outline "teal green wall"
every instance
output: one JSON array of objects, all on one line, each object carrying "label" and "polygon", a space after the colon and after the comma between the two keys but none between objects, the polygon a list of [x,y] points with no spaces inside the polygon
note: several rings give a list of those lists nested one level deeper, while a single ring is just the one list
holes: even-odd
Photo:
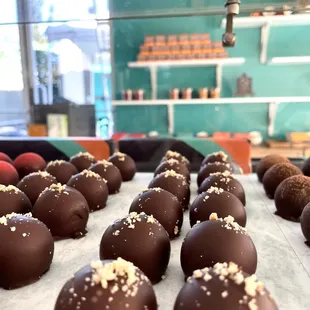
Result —
[{"label": "teal green wall", "polygon": [[[151,95],[149,71],[142,69],[129,69],[126,62],[135,61],[140,45],[143,41],[145,35],[210,32],[212,40],[220,40],[223,30],[219,27],[222,16],[210,16],[208,17],[192,17],[152,19],[119,20],[113,21],[115,98],[120,99],[122,90],[128,88],[136,89],[141,88],[145,89],[147,99]],[[246,73],[253,78],[253,87],[256,97],[271,96],[310,96],[310,65],[278,66],[268,66],[259,64],[260,40],[260,29],[236,29],[237,43],[235,48],[229,50],[229,57],[246,57],[246,65],[231,67],[224,67],[222,97],[232,97],[236,89],[236,80],[242,73]],[[175,107],[175,134],[192,133],[203,130],[211,133],[215,131],[247,132],[257,129],[267,136],[268,112],[268,104],[241,104],[239,105],[187,105]],[[151,130],[156,130],[162,133],[167,133],[167,107],[151,106],[153,107],[116,107],[115,119],[117,131],[136,132],[147,132]],[[168,98],[168,89],[191,87],[197,89],[201,87],[215,87],[215,68],[161,68],[158,73],[158,98]],[[282,56],[309,55],[310,45],[310,27],[276,27],[271,29],[268,51],[268,57]],[[310,131],[310,103],[308,104],[281,104],[277,114],[275,130],[276,137],[284,137],[285,132],[298,130],[305,131]],[[162,8],[164,3],[170,8],[169,3],[176,3],[171,1],[156,1],[157,7]],[[148,1],[134,0],[139,9],[138,3],[144,3]],[[183,0],[184,8],[192,2]],[[133,0],[128,1],[133,4]]]}]

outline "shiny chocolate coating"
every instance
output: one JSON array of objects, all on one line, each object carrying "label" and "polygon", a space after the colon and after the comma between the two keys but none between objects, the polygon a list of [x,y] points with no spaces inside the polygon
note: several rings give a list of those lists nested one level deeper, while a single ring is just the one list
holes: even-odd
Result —
[{"label": "shiny chocolate coating", "polygon": [[108,160],[110,162],[118,168],[121,174],[123,182],[131,181],[134,177],[136,172],[136,165],[134,161],[131,157],[126,154],[118,152],[112,155]]},{"label": "shiny chocolate coating", "polygon": [[56,161],[49,162],[49,163],[46,168],[46,171],[55,177],[57,181],[58,182],[62,184],[66,184],[72,176],[78,173],[77,169],[74,165],[69,162],[62,160],[54,160]]},{"label": "shiny chocolate coating", "polygon": [[216,162],[212,163],[208,163],[202,166],[198,173],[197,180],[197,184],[199,188],[200,186],[204,180],[212,174],[214,173],[221,172],[225,173],[228,172],[232,172],[232,168],[230,164],[229,163]]},{"label": "shiny chocolate coating", "polygon": [[89,168],[92,164],[96,163],[96,160],[94,156],[87,152],[81,152],[75,155],[70,158],[70,163],[74,165],[77,168],[78,172],[82,172],[84,170]]},{"label": "shiny chocolate coating", "polygon": [[177,160],[172,158],[173,159],[168,159],[165,161],[161,162],[154,172],[154,177],[159,174],[168,170],[173,170],[179,174],[183,175],[189,182],[190,180],[190,173],[185,163],[183,163]]},{"label": "shiny chocolate coating", "polygon": [[28,153],[24,153],[16,157],[13,163],[16,169],[19,174],[19,177],[22,178],[29,174],[34,172],[43,171],[46,167],[46,161],[39,155],[35,153],[29,152]]}]

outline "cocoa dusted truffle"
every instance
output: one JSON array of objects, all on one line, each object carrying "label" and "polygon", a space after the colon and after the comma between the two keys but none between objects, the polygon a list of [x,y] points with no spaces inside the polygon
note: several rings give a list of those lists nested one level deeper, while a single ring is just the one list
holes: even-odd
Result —
[{"label": "cocoa dusted truffle", "polygon": [[79,153],[75,155],[70,158],[70,163],[74,165],[77,169],[80,173],[81,172],[84,170],[89,168],[92,164],[96,163],[96,160],[94,156],[87,152],[79,152]]},{"label": "cocoa dusted truffle", "polygon": [[56,301],[55,310],[87,310],[94,309],[123,310],[127,309],[138,310],[157,310],[157,303],[154,290],[148,278],[136,267],[132,263],[118,257],[117,260],[95,261],[77,271],[74,275],[63,287]]},{"label": "cocoa dusted truffle", "polygon": [[77,169],[74,165],[69,162],[62,160],[56,160],[48,163],[47,168],[46,166],[46,171],[55,177],[57,181],[58,182],[62,184],[66,184],[70,178],[74,175],[78,173]]},{"label": "cocoa dusted truffle", "polygon": [[245,209],[243,205],[239,199],[234,195],[226,191],[221,188],[214,187],[210,187],[207,191],[202,193],[195,199],[190,208],[190,212],[189,216],[190,220],[190,225],[192,226],[203,221],[208,221],[212,213],[217,213],[218,217],[224,218],[229,215],[233,216],[236,222],[240,225],[244,227],[246,224],[246,214]]},{"label": "cocoa dusted truffle", "polygon": [[291,176],[298,175],[302,174],[302,171],[297,167],[290,163],[283,162],[285,163],[281,163],[273,165],[265,174],[263,178],[263,185],[267,196],[271,199],[275,198],[274,197],[275,192],[280,183]]},{"label": "cocoa dusted truffle", "polygon": [[6,153],[0,152],[0,161],[4,161],[9,163],[12,164],[13,164],[13,161],[12,160]]},{"label": "cocoa dusted truffle", "polygon": [[59,238],[78,238],[84,236],[86,233],[86,227],[89,215],[89,208],[86,200],[80,192],[68,186],[59,184],[53,184],[42,192],[36,202],[33,208],[33,216],[37,218],[45,224],[50,230],[53,236]]},{"label": "cocoa dusted truffle", "polygon": [[239,309],[260,310],[277,310],[278,308],[274,300],[270,294],[265,288],[262,282],[258,281],[256,275],[250,275],[244,272],[241,267],[232,262],[228,263],[216,263],[213,267],[195,270],[190,278],[189,278],[180,291],[175,302],[174,310],[192,310],[197,308],[206,309],[235,310]]},{"label": "cocoa dusted truffle", "polygon": [[154,284],[158,283],[163,277],[169,262],[171,246],[168,234],[164,228],[153,216],[149,216],[144,213],[137,214],[135,211],[119,221],[118,220],[107,228],[102,237],[100,245],[100,259],[114,259],[121,257],[131,262],[136,266],[141,269],[150,280]]},{"label": "cocoa dusted truffle", "polygon": [[53,184],[56,184],[57,182],[56,178],[49,174],[48,172],[44,171],[40,171],[38,172],[34,172],[24,177],[17,185],[18,188],[25,193],[30,200],[32,204],[33,205],[43,190]]},{"label": "cocoa dusted truffle", "polygon": [[0,264],[1,275],[0,280],[0,287],[8,290],[18,288],[32,283],[40,279],[44,273],[48,271],[52,262],[54,251],[54,240],[49,230],[43,223],[36,219],[31,217],[31,214],[20,215],[22,214],[11,213],[0,218],[0,253],[5,253],[5,255],[1,255]]},{"label": "cocoa dusted truffle", "polygon": [[222,172],[227,173],[232,172],[232,169],[229,163],[215,162],[213,163],[208,163],[201,167],[201,168],[198,173],[197,180],[197,184],[199,188],[200,186],[204,180],[212,174],[218,172]]},{"label": "cocoa dusted truffle", "polygon": [[234,262],[241,266],[244,271],[250,274],[255,273],[257,265],[257,254],[256,249],[252,240],[248,235],[246,229],[235,222],[233,216],[228,216],[224,219],[218,218],[216,213],[212,213],[209,221],[205,221],[198,224],[193,227],[186,236],[181,248],[181,265],[186,278],[192,275],[195,270],[207,267],[211,267],[217,262]]},{"label": "cocoa dusted truffle", "polygon": [[106,184],[106,180],[102,178],[96,173],[92,171],[88,170],[81,171],[82,172],[71,177],[67,184],[67,185],[76,189],[84,196],[88,204],[90,211],[96,211],[105,207],[108,197],[108,189]]},{"label": "cocoa dusted truffle", "polygon": [[302,232],[306,240],[307,245],[310,246],[310,203],[308,203],[304,208],[301,215],[300,220]]},{"label": "cocoa dusted truffle", "polygon": [[272,167],[274,165],[280,163],[285,163],[290,161],[286,158],[280,155],[271,154],[266,156],[259,161],[256,167],[256,171],[258,178],[259,181],[262,182],[264,176],[268,169]]},{"label": "cocoa dusted truffle", "polygon": [[170,158],[172,159],[168,159],[165,161],[160,163],[158,167],[156,169],[154,173],[154,177],[159,174],[168,170],[173,170],[179,174],[183,175],[189,182],[190,180],[190,173],[186,165],[186,164],[181,162],[176,159]]},{"label": "cocoa dusted truffle", "polygon": [[108,188],[109,194],[114,194],[119,192],[122,182],[122,177],[120,172],[118,168],[110,162],[106,160],[101,160],[91,166],[89,169],[90,170],[98,174],[108,182],[106,183]]},{"label": "cocoa dusted truffle", "polygon": [[165,190],[160,188],[152,188],[144,191],[135,198],[131,204],[129,212],[136,212],[138,213],[143,212],[149,215],[153,215],[161,224],[165,228],[169,235],[170,239],[172,239],[179,236],[183,222],[183,211],[182,206],[176,196]]},{"label": "cocoa dusted truffle", "polygon": [[204,159],[201,164],[201,166],[204,166],[205,164],[217,162],[228,163],[230,164],[231,162],[228,156],[225,152],[221,151],[217,152],[215,152],[207,155]]},{"label": "cocoa dusted truffle", "polygon": [[310,156],[303,164],[302,169],[302,173],[303,171],[304,175],[310,177]]},{"label": "cocoa dusted truffle", "polygon": [[179,174],[172,170],[168,170],[168,171],[158,174],[150,183],[148,187],[151,188],[156,188],[158,187],[164,189],[168,191],[177,197],[180,202],[181,202],[183,209],[188,209],[188,205],[190,200],[190,190],[189,185],[185,177]]},{"label": "cocoa dusted truffle", "polygon": [[163,162],[170,159],[175,159],[182,163],[186,165],[189,171],[190,171],[190,163],[188,159],[184,156],[179,153],[174,151],[168,150],[165,154],[161,161],[162,162]]},{"label": "cocoa dusted truffle", "polygon": [[227,172],[221,172],[213,173],[203,181],[198,190],[198,194],[208,190],[211,186],[221,188],[225,191],[229,192],[235,195],[242,203],[244,205],[246,204],[246,200],[245,193],[244,189],[240,182],[231,175],[229,171],[225,171]]},{"label": "cocoa dusted truffle", "polygon": [[19,180],[19,176],[18,173],[14,167],[9,163],[5,161],[0,161],[0,184],[7,185],[15,185],[17,184]]},{"label": "cocoa dusted truffle", "polygon": [[1,200],[0,209],[0,217],[12,213],[21,213],[21,214],[30,212],[32,207],[31,203],[28,197],[21,191],[16,187],[12,185],[7,186],[3,185],[0,185],[0,202]]},{"label": "cocoa dusted truffle", "polygon": [[29,152],[28,153],[24,153],[18,156],[14,161],[14,166],[18,172],[20,178],[22,178],[27,175],[34,172],[43,171],[46,167],[46,161],[39,155],[35,153]]},{"label": "cocoa dusted truffle", "polygon": [[277,189],[275,193],[275,205],[277,209],[277,214],[284,218],[296,221],[300,216],[302,212],[304,207],[310,202],[310,178],[302,175],[297,175],[288,178],[281,182]]},{"label": "cocoa dusted truffle", "polygon": [[112,163],[118,168],[121,174],[123,182],[131,181],[134,177],[136,172],[136,165],[133,159],[128,155],[120,152],[116,152],[111,156],[109,157],[108,161]]}]

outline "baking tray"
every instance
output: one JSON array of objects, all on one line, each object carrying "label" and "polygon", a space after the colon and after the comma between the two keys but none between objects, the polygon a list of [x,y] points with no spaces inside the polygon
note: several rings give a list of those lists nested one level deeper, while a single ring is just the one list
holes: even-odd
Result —
[{"label": "baking tray", "polygon": [[[304,238],[301,232],[300,224],[286,221],[275,215],[274,202],[266,197],[261,184],[257,180],[255,175],[238,177],[245,188],[247,199],[246,207],[248,219],[247,228],[256,246],[258,253],[258,265],[257,274],[259,279],[263,281],[274,297],[280,310],[309,310],[310,296],[310,248],[304,244]],[[129,207],[135,196],[147,187],[153,175],[149,173],[138,173],[132,182],[123,183],[120,194],[110,196],[106,208],[91,214],[88,223],[88,233],[84,238],[76,240],[69,239],[55,242],[55,248],[54,259],[50,269],[39,281],[33,284],[16,290],[8,291],[0,289],[0,310],[52,310],[59,292],[66,281],[80,268],[94,260],[99,259],[99,245],[101,237],[107,226],[128,213]],[[165,280],[156,285],[155,288],[160,310],[172,310],[176,296],[183,284],[184,279],[180,265],[179,253],[183,238],[190,229],[188,215],[186,211],[181,236],[171,242],[172,248],[171,257]],[[191,187],[192,195],[191,200],[195,199],[197,189],[196,176],[192,174],[192,182]]]}]

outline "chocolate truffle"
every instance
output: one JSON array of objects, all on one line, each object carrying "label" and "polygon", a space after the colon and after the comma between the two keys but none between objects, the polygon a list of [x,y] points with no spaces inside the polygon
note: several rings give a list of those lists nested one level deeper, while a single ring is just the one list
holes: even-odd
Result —
[{"label": "chocolate truffle", "polygon": [[33,206],[34,204],[41,193],[45,188],[57,183],[56,178],[49,174],[48,172],[44,171],[40,171],[38,172],[34,172],[24,177],[17,185],[18,188],[25,193],[30,200],[32,204]]},{"label": "chocolate truffle", "polygon": [[306,240],[307,240],[306,242],[310,247],[310,203],[308,203],[304,208],[301,215],[300,220],[302,232]]},{"label": "chocolate truffle", "polygon": [[163,162],[169,159],[175,159],[186,165],[189,171],[190,171],[190,163],[188,159],[179,153],[174,151],[168,150],[165,154],[161,161],[162,162]]},{"label": "chocolate truffle", "polygon": [[229,216],[223,219],[222,218],[218,218],[216,213],[212,213],[209,221],[205,221],[198,224],[193,227],[186,236],[181,248],[181,265],[186,278],[192,275],[194,270],[212,266],[218,262],[234,262],[241,266],[244,271],[250,274],[255,273],[257,265],[257,254],[256,249],[252,240],[248,235],[246,229],[235,222],[233,217]]},{"label": "chocolate truffle", "polygon": [[74,188],[58,183],[59,184],[53,184],[42,192],[36,202],[33,208],[33,216],[37,218],[45,224],[50,230],[54,237],[63,238],[78,238],[84,236],[86,233],[86,227],[89,215],[89,208],[86,200],[82,194]]},{"label": "chocolate truffle", "polygon": [[131,262],[136,266],[141,269],[150,280],[154,284],[158,283],[163,277],[169,262],[170,256],[170,242],[168,234],[164,228],[153,216],[149,216],[144,213],[137,214],[135,211],[119,221],[118,220],[107,228],[102,237],[100,245],[100,259],[115,259],[120,257]]},{"label": "chocolate truffle", "polygon": [[19,155],[14,161],[14,166],[16,169],[18,173],[20,178],[22,178],[27,175],[34,172],[43,171],[46,167],[46,161],[39,155],[35,153],[30,152]]},{"label": "chocolate truffle", "polygon": [[134,177],[136,172],[136,165],[134,161],[131,157],[126,154],[120,152],[116,152],[116,153],[109,157],[108,161],[112,163],[118,168],[121,174],[123,182],[131,181]]},{"label": "chocolate truffle", "polygon": [[135,198],[131,204],[129,212],[136,212],[138,213],[143,212],[149,215],[153,215],[160,223],[166,230],[169,235],[170,239],[172,239],[179,236],[183,222],[183,209],[181,204],[176,196],[165,190],[160,188],[152,188],[144,191]]},{"label": "chocolate truffle", "polygon": [[101,160],[103,161],[98,161],[97,163],[92,165],[89,169],[90,170],[98,174],[108,182],[106,183],[108,188],[109,194],[114,194],[119,192],[122,182],[122,177],[120,172],[118,168],[110,162],[106,160]]},{"label": "chocolate truffle", "polygon": [[70,158],[70,163],[74,165],[77,169],[80,173],[81,172],[84,170],[89,168],[92,164],[96,163],[96,160],[94,156],[87,152],[79,152],[79,153],[75,155]]},{"label": "chocolate truffle", "polygon": [[246,309],[253,310],[278,310],[277,306],[270,294],[265,288],[262,282],[258,281],[255,275],[249,275],[243,272],[239,266],[232,262],[228,263],[216,263],[213,267],[195,270],[192,275],[184,285],[180,291],[175,302],[174,310],[192,310],[198,308],[205,309],[236,310]]},{"label": "chocolate truffle", "polygon": [[259,181],[262,182],[264,175],[267,171],[270,168],[274,165],[279,163],[288,162],[290,161],[286,158],[280,155],[275,155],[271,154],[266,156],[259,161],[256,167],[256,171],[258,178]]},{"label": "chocolate truffle", "polygon": [[183,175],[189,182],[190,180],[190,173],[185,163],[182,163],[182,162],[172,158],[171,159],[167,159],[167,160],[159,164],[154,173],[154,177],[159,174],[168,170],[173,170],[179,174]]},{"label": "chocolate truffle", "polygon": [[303,164],[302,169],[302,173],[303,171],[304,175],[310,177],[310,156]]},{"label": "chocolate truffle", "polygon": [[214,187],[210,187],[207,191],[202,193],[195,199],[190,208],[190,212],[189,216],[190,220],[190,225],[192,226],[203,221],[208,221],[212,213],[217,213],[218,217],[224,218],[229,215],[233,216],[236,222],[241,226],[245,227],[246,223],[246,214],[245,209],[243,205],[239,199],[234,195],[220,188]]},{"label": "chocolate truffle", "polygon": [[275,193],[275,205],[277,209],[277,214],[284,218],[296,221],[300,216],[302,212],[304,207],[310,202],[310,178],[302,175],[297,175],[288,178],[281,182],[277,189]]},{"label": "chocolate truffle", "polygon": [[217,162],[228,163],[230,164],[231,162],[227,154],[222,151],[218,151],[220,152],[215,152],[207,155],[204,159],[201,164],[201,166],[204,166],[205,164]]},{"label": "chocolate truffle", "polygon": [[97,310],[101,309],[116,310],[123,310],[127,309],[138,310],[157,310],[157,303],[154,290],[148,278],[136,267],[130,262],[126,261],[121,258],[117,258],[117,260],[96,261],[80,269],[63,287],[57,299],[54,310]]},{"label": "chocolate truffle", "polygon": [[4,161],[9,163],[12,164],[13,164],[13,161],[12,160],[6,153],[0,152],[0,161]]},{"label": "chocolate truffle", "polygon": [[197,180],[197,184],[199,188],[200,186],[204,180],[212,174],[218,172],[223,172],[227,173],[232,172],[232,169],[229,163],[215,162],[213,163],[207,163],[206,165],[202,166],[198,173]]},{"label": "chocolate truffle", "polygon": [[32,206],[30,201],[28,197],[21,191],[16,187],[12,185],[7,186],[3,185],[0,185],[0,202],[1,200],[0,209],[0,217],[12,213],[26,213],[30,211],[31,211]]},{"label": "chocolate truffle", "polygon": [[19,180],[19,176],[18,173],[14,167],[9,163],[5,161],[0,161],[0,184],[7,185],[15,185],[17,184]]},{"label": "chocolate truffle", "polygon": [[46,171],[55,177],[57,181],[58,182],[62,184],[66,184],[72,176],[78,173],[77,169],[74,165],[69,162],[62,160],[56,160],[48,163],[47,168],[46,166]]},{"label": "chocolate truffle", "polygon": [[76,189],[84,196],[88,204],[90,211],[96,211],[105,207],[108,197],[108,189],[106,184],[106,180],[104,179],[94,172],[89,170],[85,170],[71,177],[67,184],[67,185]]},{"label": "chocolate truffle", "polygon": [[274,197],[275,192],[280,183],[286,179],[292,176],[302,174],[302,171],[297,167],[290,163],[283,162],[285,163],[281,163],[273,165],[265,174],[263,178],[263,185],[267,196],[271,199],[275,198]]},{"label": "chocolate truffle", "polygon": [[176,196],[181,203],[183,209],[187,209],[190,199],[190,190],[189,185],[185,177],[179,174],[172,170],[168,170],[168,171],[158,174],[151,182],[150,181],[149,188],[154,188],[158,187],[166,190]]},{"label": "chocolate truffle", "polygon": [[0,255],[0,268],[1,272],[0,283],[0,287],[8,290],[18,288],[32,283],[40,279],[43,274],[47,272],[52,262],[54,251],[54,240],[49,230],[43,223],[36,219],[31,217],[31,214],[22,215],[20,214],[12,213],[0,218],[0,252],[6,255]]},{"label": "chocolate truffle", "polygon": [[231,173],[227,171],[225,172],[221,172],[213,173],[202,182],[198,190],[198,193],[201,193],[207,190],[211,187],[216,187],[221,188],[225,191],[229,192],[235,195],[243,204],[244,206],[246,203],[245,192],[241,183],[230,174]]}]

